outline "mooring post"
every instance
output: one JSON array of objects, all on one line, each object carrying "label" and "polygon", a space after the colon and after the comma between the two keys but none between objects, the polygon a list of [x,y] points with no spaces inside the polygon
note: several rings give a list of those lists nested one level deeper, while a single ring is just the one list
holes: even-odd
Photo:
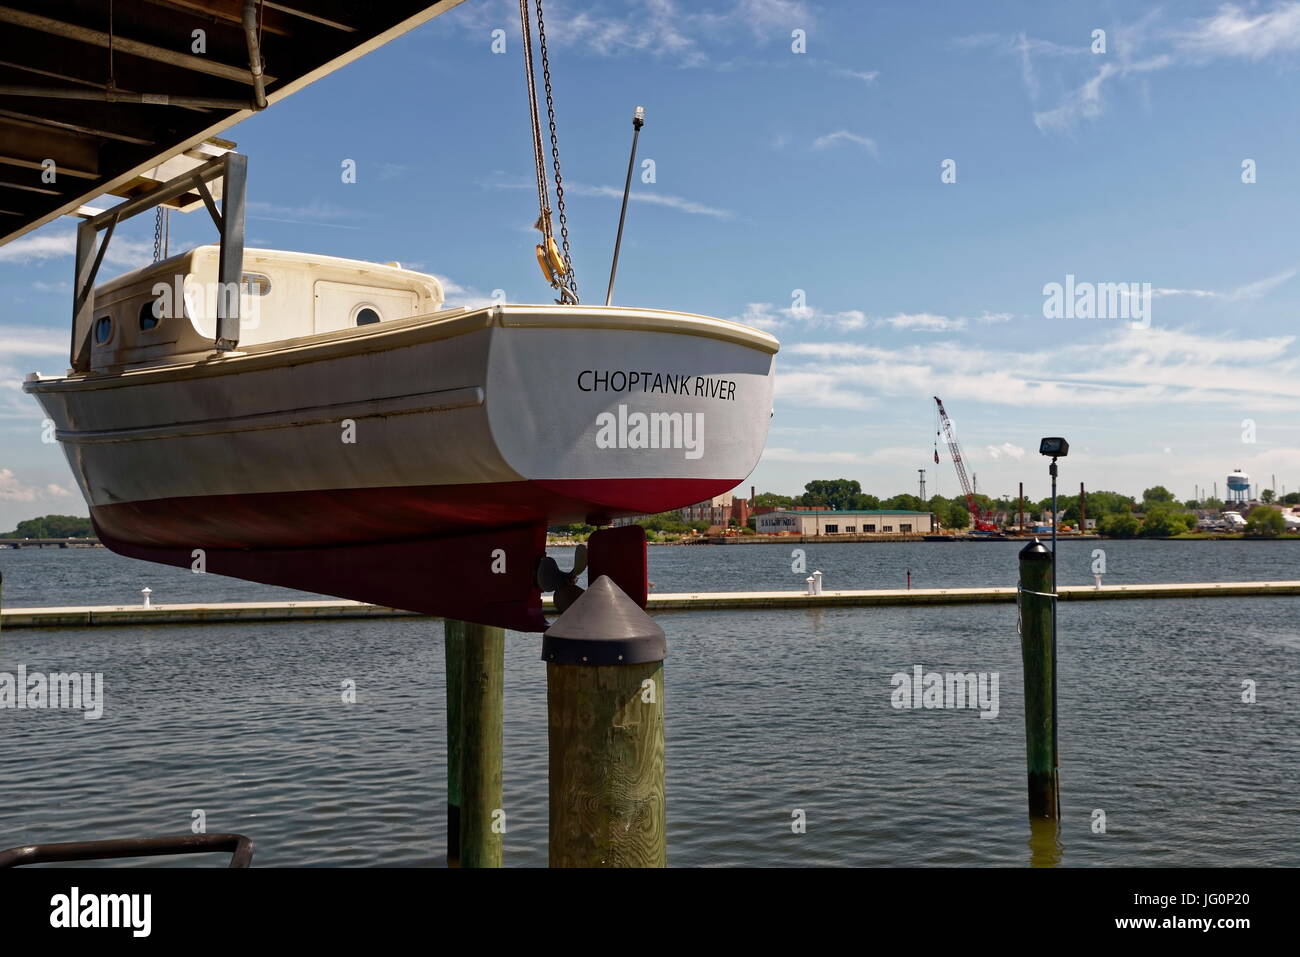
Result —
[{"label": "mooring post", "polygon": [[1023,667],[1029,814],[1031,818],[1059,819],[1059,771],[1056,741],[1057,713],[1055,670],[1055,632],[1053,611],[1055,590],[1051,552],[1036,538],[1019,552],[1020,590],[1019,594],[1021,642]]},{"label": "mooring post", "polygon": [[447,858],[449,867],[458,867],[460,863],[461,755],[461,713],[464,635],[462,622],[450,619],[444,619],[444,639],[446,674],[447,772]]},{"label": "mooring post", "polygon": [[551,867],[662,867],[666,865],[666,819],[663,706],[663,661],[666,656],[665,632],[608,577],[601,575],[544,634],[542,658],[547,664],[549,752],[549,860]]},{"label": "mooring post", "polygon": [[462,659],[460,727],[460,804],[459,862],[462,867],[501,867],[503,846],[502,771],[504,673],[504,629],[462,622]]}]

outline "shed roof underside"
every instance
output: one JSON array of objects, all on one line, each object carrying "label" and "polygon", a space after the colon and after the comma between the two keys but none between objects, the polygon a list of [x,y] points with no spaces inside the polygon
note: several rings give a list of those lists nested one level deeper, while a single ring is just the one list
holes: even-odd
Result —
[{"label": "shed roof underside", "polygon": [[[141,174],[253,115],[255,88],[243,18],[244,0],[25,0],[0,0],[0,246],[104,194],[132,196],[152,185]],[[458,0],[258,0],[255,4],[267,102],[272,104],[462,2]],[[195,54],[195,30],[203,30],[204,52]]]}]

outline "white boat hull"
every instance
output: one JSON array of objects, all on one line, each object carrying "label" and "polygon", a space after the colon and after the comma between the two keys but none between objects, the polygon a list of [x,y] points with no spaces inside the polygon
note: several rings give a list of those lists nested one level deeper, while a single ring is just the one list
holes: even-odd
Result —
[{"label": "white boat hull", "polygon": [[593,523],[693,504],[734,487],[750,473],[761,454],[771,410],[775,339],[737,324],[685,314],[621,308],[509,305],[419,317],[252,347],[245,352],[67,378],[29,378],[27,385],[53,422],[96,523],[104,538],[138,546],[227,549],[290,548],[388,541],[528,524]]}]

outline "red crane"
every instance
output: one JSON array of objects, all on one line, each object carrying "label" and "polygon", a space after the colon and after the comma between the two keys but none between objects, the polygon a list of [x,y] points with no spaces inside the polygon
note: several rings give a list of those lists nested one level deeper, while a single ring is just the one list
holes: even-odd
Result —
[{"label": "red crane", "polygon": [[[939,397],[934,398],[941,427],[955,466],[961,486],[966,498],[968,510],[971,514],[974,530],[981,532],[995,532],[999,530],[993,520],[992,515],[980,509],[966,471],[957,439],[950,420]],[[936,450],[935,458],[937,463],[938,459]]]}]

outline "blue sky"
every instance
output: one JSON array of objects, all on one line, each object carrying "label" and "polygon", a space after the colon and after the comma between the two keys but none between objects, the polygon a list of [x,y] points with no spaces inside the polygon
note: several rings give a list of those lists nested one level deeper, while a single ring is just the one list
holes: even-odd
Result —
[{"label": "blue sky", "polygon": [[[1073,442],[1062,482],[1135,493],[1161,482],[1185,499],[1237,467],[1300,491],[1300,274],[1300,3],[838,3],[785,0],[546,2],[577,279],[589,302],[604,294],[634,105],[648,109],[639,157],[655,161],[655,183],[635,182],[615,302],[737,318],[767,327],[783,341],[769,448],[751,481],[762,490],[795,492],[810,478],[850,477],[879,494],[916,490],[917,468],[928,468],[930,494],[958,492],[950,460],[933,465],[934,394],[944,398],[982,492],[1047,495],[1046,464],[1034,453],[1040,435],[1063,434]],[[250,244],[409,264],[446,278],[452,304],[482,299],[499,287],[510,301],[547,301],[534,259],[531,147],[515,3],[473,0],[226,133],[250,158]],[[0,528],[47,511],[86,513],[59,450],[40,442],[40,411],[17,387],[26,371],[61,372],[66,362],[72,222],[54,223],[0,250]],[[1045,319],[1044,285],[1077,281],[1151,283],[1149,329],[1114,319]],[[118,232],[106,271],[117,272],[150,257],[153,219],[142,216]],[[203,213],[173,217],[173,249],[213,238]],[[341,182],[343,160],[357,161],[357,183]],[[495,28],[506,30],[507,53],[491,52]],[[956,183],[941,182],[943,161],[955,161]],[[1254,160],[1255,183],[1243,183],[1244,161]],[[1095,30],[1105,30],[1105,52],[1093,52]]]}]

